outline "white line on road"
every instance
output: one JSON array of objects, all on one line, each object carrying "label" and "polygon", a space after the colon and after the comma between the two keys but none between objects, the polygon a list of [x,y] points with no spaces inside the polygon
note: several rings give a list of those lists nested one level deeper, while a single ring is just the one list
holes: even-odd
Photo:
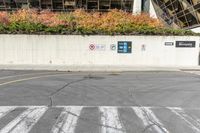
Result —
[{"label": "white line on road", "polygon": [[167,108],[169,109],[183,120],[187,123],[189,127],[193,129],[195,131],[199,133],[200,131],[200,124],[198,120],[196,120],[190,116],[186,114],[184,110],[180,108]]},{"label": "white line on road", "polygon": [[8,107],[10,106],[3,106],[1,107],[0,108],[0,118],[2,118],[3,117],[11,111],[15,109],[17,107],[12,106]]},{"label": "white line on road", "polygon": [[0,129],[0,133],[28,133],[31,129],[37,122],[40,118],[46,111],[49,108],[45,107],[32,107],[28,108],[26,111],[25,110],[22,114],[12,121],[6,126],[1,130]]},{"label": "white line on road", "polygon": [[79,106],[75,106],[77,107],[64,107],[64,109],[59,117],[57,121],[53,127],[52,129],[52,133],[74,133],[74,131],[76,127],[77,122],[80,114],[83,107]]},{"label": "white line on road", "polygon": [[30,73],[22,74],[12,75],[8,76],[0,77],[0,81],[2,79],[4,79],[12,78],[25,76],[34,75],[32,76],[36,75],[34,76],[38,75],[49,74],[58,74],[58,72],[45,72],[39,73],[35,72],[37,73]]},{"label": "white line on road", "polygon": [[102,131],[102,133],[125,133],[125,130],[124,130],[122,125],[119,119],[118,112],[117,108],[115,107],[99,107],[101,114]]},{"label": "white line on road", "polygon": [[[132,107],[136,114],[142,121],[145,127],[151,126],[152,124],[153,129],[158,133],[169,133],[169,132],[159,120],[155,115],[150,108],[144,107]],[[149,129],[152,130],[152,128]]]},{"label": "white line on road", "polygon": [[38,76],[27,78],[20,79],[16,80],[12,80],[7,82],[1,83],[0,86],[6,85],[14,83],[16,83],[24,81],[32,80],[41,78],[52,77],[62,75],[70,75],[68,74],[61,73],[59,74],[52,74],[48,75]]}]

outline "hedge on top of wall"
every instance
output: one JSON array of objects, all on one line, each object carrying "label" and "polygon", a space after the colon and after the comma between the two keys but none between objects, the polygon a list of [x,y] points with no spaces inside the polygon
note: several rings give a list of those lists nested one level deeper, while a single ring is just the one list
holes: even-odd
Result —
[{"label": "hedge on top of wall", "polygon": [[166,28],[158,19],[152,18],[147,14],[131,15],[133,14],[125,12],[118,10],[112,10],[106,13],[94,12],[86,12],[80,9],[73,12],[67,13],[57,12],[53,12],[45,10],[40,12],[36,10],[19,10],[15,12],[0,12],[0,34],[64,34],[71,35],[69,34],[78,35],[136,35],[198,35],[191,31],[178,29]]}]

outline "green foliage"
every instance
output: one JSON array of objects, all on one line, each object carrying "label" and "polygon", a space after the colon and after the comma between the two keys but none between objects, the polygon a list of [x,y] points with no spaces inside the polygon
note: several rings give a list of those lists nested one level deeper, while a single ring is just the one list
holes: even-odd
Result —
[{"label": "green foliage", "polygon": [[20,10],[14,13],[0,12],[0,34],[62,34],[95,35],[153,35],[181,35],[179,36],[188,35],[200,35],[188,30],[175,29],[169,28],[165,28],[159,20],[152,18],[148,14],[134,15],[128,13],[116,10],[112,10],[111,12],[105,13],[101,13],[95,12],[89,13],[82,10],[78,10],[74,12],[68,13],[57,13],[45,11],[43,12],[38,12],[31,10]]}]

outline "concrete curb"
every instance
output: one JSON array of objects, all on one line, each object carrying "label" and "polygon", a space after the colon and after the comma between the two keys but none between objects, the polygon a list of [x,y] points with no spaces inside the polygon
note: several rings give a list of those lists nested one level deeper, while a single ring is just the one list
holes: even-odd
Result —
[{"label": "concrete curb", "polygon": [[0,69],[7,70],[49,70],[56,71],[54,70],[61,71],[84,71],[92,71],[96,72],[100,71],[101,72],[114,71],[118,72],[135,71],[200,71],[200,67],[174,67],[170,66],[168,67],[150,66],[67,66],[61,65],[63,66],[57,65],[0,65]]}]

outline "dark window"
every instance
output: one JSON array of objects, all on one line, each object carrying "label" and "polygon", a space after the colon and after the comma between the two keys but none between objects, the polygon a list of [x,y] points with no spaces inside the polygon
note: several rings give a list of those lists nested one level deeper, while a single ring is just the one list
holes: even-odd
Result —
[{"label": "dark window", "polygon": [[149,12],[150,4],[150,0],[142,0],[142,11],[145,12]]}]

